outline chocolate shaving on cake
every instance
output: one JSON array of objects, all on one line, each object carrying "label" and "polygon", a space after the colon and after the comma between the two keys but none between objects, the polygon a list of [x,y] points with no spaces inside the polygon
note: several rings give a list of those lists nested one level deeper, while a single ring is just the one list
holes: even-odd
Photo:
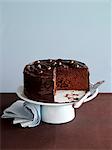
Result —
[{"label": "chocolate shaving on cake", "polygon": [[81,67],[79,66],[81,65],[77,64],[77,68]]},{"label": "chocolate shaving on cake", "polygon": [[30,65],[27,65],[27,69],[30,70],[31,69]]},{"label": "chocolate shaving on cake", "polygon": [[42,74],[43,72],[41,69],[40,73]]},{"label": "chocolate shaving on cake", "polygon": [[78,66],[79,64],[79,67],[87,67],[84,63],[77,61],[76,62]]},{"label": "chocolate shaving on cake", "polygon": [[74,60],[71,60],[70,63],[73,64],[74,64]]},{"label": "chocolate shaving on cake", "polygon": [[54,66],[57,65],[57,62],[54,62]]},{"label": "chocolate shaving on cake", "polygon": [[51,67],[49,65],[48,70],[51,70]]},{"label": "chocolate shaving on cake", "polygon": [[62,65],[62,62],[59,62],[59,65]]},{"label": "chocolate shaving on cake", "polygon": [[40,63],[40,60],[38,60],[37,63]]},{"label": "chocolate shaving on cake", "polygon": [[35,70],[34,69],[34,66],[32,66],[34,65],[30,66],[31,71]]},{"label": "chocolate shaving on cake", "polygon": [[40,70],[42,68],[40,64],[39,63],[38,67]]},{"label": "chocolate shaving on cake", "polygon": [[52,62],[54,60],[51,59],[48,61]]}]

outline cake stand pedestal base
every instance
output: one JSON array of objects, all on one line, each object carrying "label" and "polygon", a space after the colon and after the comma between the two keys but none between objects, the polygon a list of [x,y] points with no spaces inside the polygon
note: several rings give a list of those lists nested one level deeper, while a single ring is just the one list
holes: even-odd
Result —
[{"label": "cake stand pedestal base", "polygon": [[42,108],[42,121],[47,123],[58,124],[65,123],[70,121],[74,119],[75,117],[75,110],[72,106],[72,103],[71,105],[55,106],[49,106],[43,105]]}]

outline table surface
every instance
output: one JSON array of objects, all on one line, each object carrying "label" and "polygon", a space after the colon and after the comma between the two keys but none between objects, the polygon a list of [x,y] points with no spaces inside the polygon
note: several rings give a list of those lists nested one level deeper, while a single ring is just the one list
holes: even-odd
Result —
[{"label": "table surface", "polygon": [[[69,149],[78,150],[95,150],[93,149],[102,150],[112,150],[112,93],[100,93],[95,99],[82,105],[79,109],[76,109],[76,118],[72,121],[68,123],[57,125],[49,124],[41,122],[42,123],[38,126],[34,128],[23,128],[18,124],[19,125],[14,125],[12,124],[12,120],[8,119],[0,119],[1,129],[1,150],[9,149],[12,150],[26,150],[24,149],[33,150],[52,150],[56,149],[61,150],[71,150]],[[15,93],[3,93],[5,94],[0,94],[0,98],[1,110],[0,115],[1,115],[4,109],[10,105],[15,101],[19,99]]]}]

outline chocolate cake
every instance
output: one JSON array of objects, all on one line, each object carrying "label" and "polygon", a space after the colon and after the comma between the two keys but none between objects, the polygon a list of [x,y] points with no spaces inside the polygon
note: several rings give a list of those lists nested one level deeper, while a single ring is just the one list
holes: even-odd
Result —
[{"label": "chocolate cake", "polygon": [[32,100],[50,103],[57,102],[66,102],[73,101],[79,98],[85,94],[89,89],[89,73],[88,68],[84,63],[74,60],[66,60],[58,59],[56,60],[52,59],[49,59],[45,60],[39,60],[25,66],[24,71],[24,93],[28,98]]}]

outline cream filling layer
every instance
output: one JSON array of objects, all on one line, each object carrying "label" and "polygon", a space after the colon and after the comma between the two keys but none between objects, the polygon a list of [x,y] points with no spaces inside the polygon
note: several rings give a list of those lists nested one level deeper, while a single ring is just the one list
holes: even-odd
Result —
[{"label": "cream filling layer", "polygon": [[54,101],[60,103],[64,102],[68,102],[75,101],[79,99],[83,96],[84,96],[86,92],[82,90],[57,90],[55,96],[54,97]]}]

